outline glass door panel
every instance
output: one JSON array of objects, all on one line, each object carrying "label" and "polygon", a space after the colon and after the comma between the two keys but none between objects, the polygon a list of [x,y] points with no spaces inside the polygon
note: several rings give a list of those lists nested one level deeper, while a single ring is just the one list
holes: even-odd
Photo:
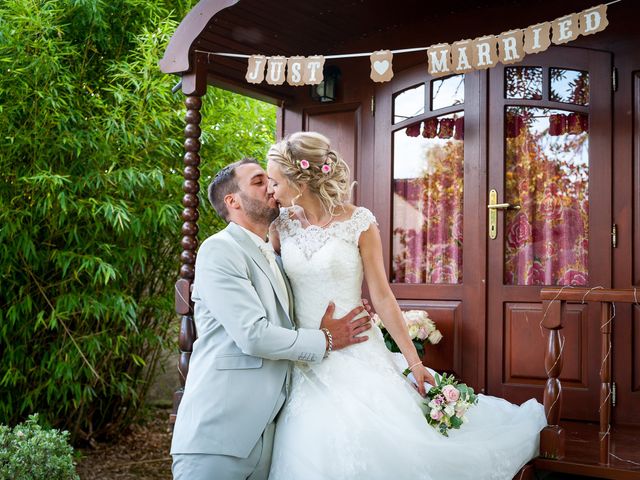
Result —
[{"label": "glass door panel", "polygon": [[588,284],[589,220],[588,188],[589,182],[589,161],[588,114],[555,109],[508,106],[505,113],[505,202],[518,207],[505,212],[504,285],[563,285],[584,286]]},{"label": "glass door panel", "polygon": [[463,209],[464,137],[464,117],[462,111],[450,114],[426,119],[394,132],[393,141],[393,211],[392,228],[393,236],[391,281],[397,283],[409,283],[455,284],[462,283]]}]

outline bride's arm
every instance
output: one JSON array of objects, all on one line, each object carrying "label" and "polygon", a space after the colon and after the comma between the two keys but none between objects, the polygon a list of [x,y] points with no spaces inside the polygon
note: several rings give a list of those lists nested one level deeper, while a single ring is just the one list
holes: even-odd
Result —
[{"label": "bride's arm", "polygon": [[433,377],[422,364],[418,354],[410,336],[400,308],[387,280],[384,265],[380,235],[377,225],[372,223],[369,228],[360,235],[359,242],[359,247],[363,263],[365,277],[373,305],[382,320],[385,327],[396,343],[412,370],[416,379],[420,393],[425,394],[423,382],[435,383]]}]

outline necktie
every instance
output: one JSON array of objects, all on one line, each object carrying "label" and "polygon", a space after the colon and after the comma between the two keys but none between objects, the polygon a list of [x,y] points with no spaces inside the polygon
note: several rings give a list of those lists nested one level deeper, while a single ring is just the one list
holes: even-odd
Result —
[{"label": "necktie", "polygon": [[275,277],[279,288],[284,295],[286,301],[285,305],[287,312],[289,308],[288,301],[288,297],[286,285],[284,279],[276,261],[275,252],[272,245],[269,243],[264,243],[260,245],[259,244],[259,248],[266,258]]},{"label": "necktie", "polygon": [[[275,252],[271,243],[264,243],[259,245],[259,249],[263,253],[267,260],[279,286],[284,294],[286,312],[289,312],[289,302],[288,293],[285,282],[279,267],[276,261]],[[284,397],[288,397],[290,391],[291,379],[292,364],[290,361],[283,389]]]}]

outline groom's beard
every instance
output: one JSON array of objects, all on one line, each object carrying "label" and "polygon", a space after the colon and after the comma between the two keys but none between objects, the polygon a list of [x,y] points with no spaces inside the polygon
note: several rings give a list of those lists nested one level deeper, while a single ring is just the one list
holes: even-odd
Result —
[{"label": "groom's beard", "polygon": [[269,225],[279,216],[279,208],[276,206],[271,208],[267,203],[256,200],[247,196],[242,192],[239,193],[242,200],[245,212],[251,221],[257,223]]}]

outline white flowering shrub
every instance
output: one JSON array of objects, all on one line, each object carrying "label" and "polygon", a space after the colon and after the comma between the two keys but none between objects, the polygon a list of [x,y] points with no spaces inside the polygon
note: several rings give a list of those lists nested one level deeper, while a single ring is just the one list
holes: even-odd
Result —
[{"label": "white flowering shrub", "polygon": [[0,479],[5,480],[79,480],[72,458],[73,450],[68,441],[68,432],[44,428],[38,424],[37,415],[31,415],[26,421],[11,428],[0,424]]}]

